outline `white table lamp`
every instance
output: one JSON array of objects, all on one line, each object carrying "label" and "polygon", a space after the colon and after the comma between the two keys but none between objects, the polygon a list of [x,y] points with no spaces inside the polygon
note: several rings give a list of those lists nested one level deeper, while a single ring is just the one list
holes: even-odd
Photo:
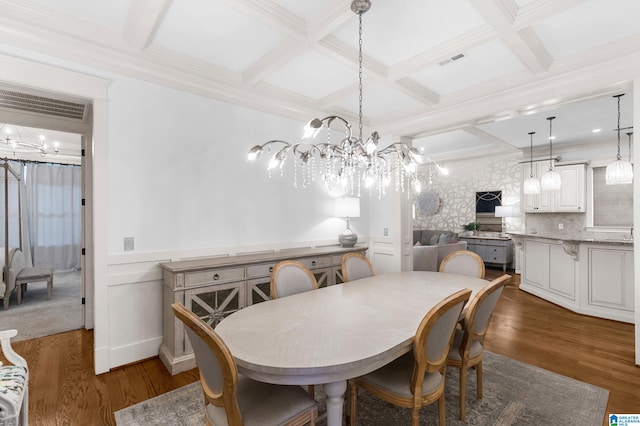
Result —
[{"label": "white table lamp", "polygon": [[502,233],[504,234],[506,231],[506,225],[505,218],[508,217],[512,217],[516,215],[512,206],[496,206],[495,209],[495,217],[501,217],[502,219]]},{"label": "white table lamp", "polygon": [[342,247],[353,247],[356,243],[358,238],[356,233],[351,230],[350,226],[349,219],[355,217],[360,217],[360,199],[356,197],[343,197],[335,199],[335,216],[346,218],[347,226],[345,232],[339,235],[339,242]]}]

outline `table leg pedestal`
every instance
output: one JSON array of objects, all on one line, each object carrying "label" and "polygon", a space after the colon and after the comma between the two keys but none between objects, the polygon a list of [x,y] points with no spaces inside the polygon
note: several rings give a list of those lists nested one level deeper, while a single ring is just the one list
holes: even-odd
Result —
[{"label": "table leg pedestal", "polygon": [[338,426],[342,425],[342,418],[344,402],[344,397],[347,385],[346,379],[345,381],[341,381],[329,383],[323,385],[324,391],[326,395],[327,421],[327,426]]}]

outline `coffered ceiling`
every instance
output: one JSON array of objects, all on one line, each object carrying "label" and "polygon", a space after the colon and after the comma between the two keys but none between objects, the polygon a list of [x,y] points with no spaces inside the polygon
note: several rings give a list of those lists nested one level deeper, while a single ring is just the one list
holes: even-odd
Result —
[{"label": "coffered ceiling", "polygon": [[[442,160],[515,152],[529,147],[529,131],[537,131],[534,145],[545,146],[548,130],[547,116],[555,115],[554,130],[557,146],[612,142],[617,119],[615,94],[622,93],[622,126],[632,125],[631,79],[640,77],[640,0],[372,0],[372,7],[363,17],[364,87],[364,127],[377,130],[389,143],[391,136],[409,138],[427,154]],[[0,0],[0,41],[8,52],[26,49],[303,121],[330,114],[340,114],[355,123],[358,110],[358,18],[350,9],[351,0]]]}]

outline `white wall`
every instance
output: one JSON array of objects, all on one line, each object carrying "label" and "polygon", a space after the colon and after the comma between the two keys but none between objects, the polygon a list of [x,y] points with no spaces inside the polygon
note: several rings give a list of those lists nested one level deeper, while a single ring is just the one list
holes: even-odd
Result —
[{"label": "white wall", "polygon": [[[0,44],[0,55],[6,53],[0,73],[0,81],[94,99],[93,170],[95,245],[95,314],[94,319],[95,369],[98,374],[114,367],[156,355],[162,340],[162,276],[159,262],[186,258],[334,244],[345,227],[344,219],[333,218],[333,199],[318,185],[293,189],[291,174],[282,180],[276,172],[270,180],[266,171],[266,158],[255,164],[246,162],[247,150],[272,138],[296,141],[304,124],[122,76]],[[363,204],[361,218],[352,219],[352,228],[367,242],[368,212]],[[123,237],[135,237],[135,252],[124,252]]]}]

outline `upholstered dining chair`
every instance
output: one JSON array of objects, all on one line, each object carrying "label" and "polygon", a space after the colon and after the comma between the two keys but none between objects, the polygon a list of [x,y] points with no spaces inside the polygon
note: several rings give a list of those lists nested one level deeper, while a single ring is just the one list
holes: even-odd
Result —
[{"label": "upholstered dining chair", "polygon": [[368,258],[360,253],[356,252],[351,252],[346,254],[342,257],[341,268],[343,282],[347,282],[376,275],[375,270]]},{"label": "upholstered dining chair", "polygon": [[442,261],[439,270],[441,272],[472,276],[480,278],[484,278],[485,274],[485,268],[484,263],[481,257],[473,251],[465,250],[458,250],[447,255]]},{"label": "upholstered dining chair", "polygon": [[255,381],[238,373],[235,361],[227,346],[211,327],[182,304],[176,303],[171,305],[175,316],[184,323],[186,332],[193,348],[205,400],[205,417],[207,425],[218,425],[241,426],[273,424],[294,426],[306,424],[315,425],[317,414],[317,402],[300,386],[276,385]]},{"label": "upholstered dining chair", "polygon": [[377,370],[360,377],[350,380],[350,425],[355,426],[358,388],[364,389],[380,399],[398,406],[412,409],[412,426],[419,426],[419,409],[438,400],[439,426],[445,426],[445,398],[444,393],[447,356],[453,339],[454,330],[464,306],[470,297],[471,291],[466,289],[459,291],[444,299],[427,313],[418,327],[413,343],[413,351],[406,354]]},{"label": "upholstered dining chair", "polygon": [[493,280],[485,287],[477,293],[469,303],[460,328],[456,328],[453,343],[448,354],[447,365],[460,369],[460,404],[460,419],[464,421],[466,416],[465,410],[466,402],[466,385],[467,369],[476,366],[477,398],[482,399],[482,371],[483,343],[493,311],[505,285],[512,278],[507,273]]},{"label": "upholstered dining chair", "polygon": [[[304,292],[318,289],[317,281],[314,275],[305,265],[300,262],[291,260],[286,260],[275,265],[271,274],[270,289],[271,298],[274,299]],[[311,397],[315,397],[315,389],[314,385],[308,385],[308,392]]]},{"label": "upholstered dining chair", "polygon": [[[4,365],[0,361],[0,424],[7,425],[28,425],[28,388],[29,378],[27,362],[23,357],[17,354],[11,346],[10,339],[17,335],[17,331],[14,329],[0,331],[0,342],[3,356],[11,365]],[[20,421],[18,424],[18,417]]]},{"label": "upholstered dining chair", "polygon": [[303,292],[317,289],[318,285],[315,277],[311,271],[303,264],[297,261],[287,260],[278,263],[274,267],[271,276],[270,289],[271,299],[287,296]]}]

